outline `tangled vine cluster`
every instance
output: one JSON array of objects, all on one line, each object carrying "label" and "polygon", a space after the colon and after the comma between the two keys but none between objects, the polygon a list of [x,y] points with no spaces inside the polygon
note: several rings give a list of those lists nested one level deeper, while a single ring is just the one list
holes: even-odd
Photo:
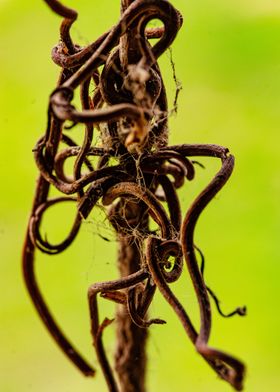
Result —
[{"label": "tangled vine cluster", "polygon": [[[127,315],[138,328],[146,328],[153,324],[164,324],[162,319],[147,319],[147,312],[157,288],[172,307],[197,351],[219,376],[238,390],[242,389],[245,368],[242,362],[230,355],[208,345],[211,328],[211,310],[209,296],[213,297],[221,314],[218,298],[206,285],[203,272],[204,262],[200,267],[196,256],[204,257],[194,243],[194,232],[198,217],[227,181],[233,170],[234,158],[226,148],[217,145],[197,144],[168,145],[168,112],[166,92],[157,60],[172,44],[183,22],[181,14],[167,0],[122,0],[122,13],[119,22],[90,45],[83,47],[73,43],[69,30],[77,17],[76,12],[55,0],[45,0],[49,7],[63,19],[60,30],[60,42],[52,51],[52,60],[61,67],[61,74],[56,88],[51,94],[49,102],[47,128],[34,149],[35,160],[40,173],[23,253],[23,268],[26,284],[36,308],[49,331],[59,346],[74,364],[86,375],[93,375],[95,371],[67,339],[51,314],[39,289],[34,271],[35,249],[51,255],[64,251],[76,238],[83,220],[87,219],[94,206],[101,202],[106,208],[108,220],[114,229],[119,240],[140,241],[142,248],[141,261],[131,273],[116,280],[96,283],[89,287],[88,296],[93,344],[110,391],[119,391],[118,386],[108,360],[102,338],[104,329],[113,321],[106,318],[103,322],[99,321],[97,296],[114,301],[128,310]],[[195,174],[195,157],[217,157],[221,163],[220,170],[192,204],[183,219],[177,189],[183,186],[185,180],[192,181]],[[76,207],[76,216],[68,236],[60,244],[52,244],[41,235],[40,226],[44,214],[50,207],[71,201]],[[200,329],[196,330],[189,315],[171,289],[170,284],[180,278],[183,266],[185,260],[196,294],[200,310]],[[84,137],[80,146],[69,135],[72,128],[80,123],[84,124]],[[72,103],[76,88],[80,89],[80,111]],[[65,163],[70,157],[74,158],[71,177],[66,171]],[[153,18],[162,21],[162,27],[151,28],[148,24]],[[93,137],[94,128],[100,133],[100,145],[94,144]],[[52,199],[50,194],[53,186],[63,195]],[[245,308],[239,308],[225,317],[235,314],[245,315]],[[151,230],[149,224],[152,219],[158,226],[158,230]],[[92,157],[97,157],[98,162],[94,167]],[[164,208],[162,202],[167,202],[168,214]],[[157,42],[152,47],[151,40],[156,38]],[[96,86],[90,94],[91,85]]]}]

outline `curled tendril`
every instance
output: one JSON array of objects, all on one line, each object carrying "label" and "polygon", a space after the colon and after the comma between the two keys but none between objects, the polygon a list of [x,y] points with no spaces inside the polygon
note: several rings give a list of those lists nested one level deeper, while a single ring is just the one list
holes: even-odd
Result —
[{"label": "curled tendril", "polygon": [[42,238],[39,228],[42,220],[43,215],[49,207],[53,206],[59,203],[71,202],[75,202],[78,200],[76,198],[66,197],[58,197],[60,198],[50,199],[44,203],[41,204],[36,210],[30,221],[29,227],[30,233],[29,231],[30,238],[33,244],[44,253],[53,254],[57,254],[61,252],[67,248],[73,241],[77,235],[81,225],[81,215],[77,214],[70,232],[68,236],[60,243],[55,245],[51,244],[46,240]]},{"label": "curled tendril", "polygon": [[[38,286],[34,270],[35,250],[52,255],[65,251],[77,237],[82,221],[88,218],[97,203],[102,204],[109,220],[118,237],[143,243],[141,264],[136,272],[116,280],[96,283],[90,286],[88,293],[92,337],[97,357],[111,392],[119,392],[118,386],[108,360],[103,342],[103,333],[113,321],[106,318],[100,323],[97,296],[113,301],[127,308],[127,315],[139,328],[146,328],[153,324],[165,324],[161,318],[147,319],[147,312],[157,288],[177,315],[188,336],[200,354],[219,376],[238,390],[242,389],[245,368],[242,362],[230,355],[208,345],[211,329],[211,311],[209,295],[213,298],[220,313],[219,301],[212,290],[206,285],[204,277],[204,260],[200,269],[196,258],[194,236],[196,224],[202,212],[225,184],[232,173],[234,161],[227,148],[212,144],[185,144],[173,146],[168,146],[168,111],[165,87],[157,60],[172,44],[183,22],[181,14],[167,0],[134,0],[122,5],[122,13],[119,22],[93,42],[84,47],[74,43],[71,37],[70,30],[78,15],[76,11],[67,7],[57,0],[44,0],[52,11],[63,18],[60,29],[60,40],[51,53],[53,61],[61,67],[61,74],[56,87],[50,95],[46,131],[34,147],[34,156],[40,175],[37,185],[23,252],[23,269],[25,281],[34,305],[47,328],[61,349],[82,373],[88,376],[94,375],[95,371],[69,341],[48,308]],[[185,182],[194,180],[196,159],[202,156],[221,159],[222,167],[209,184],[195,200],[183,219],[179,197],[177,191]],[[59,244],[52,244],[41,235],[40,227],[45,213],[50,208],[70,201],[75,207],[75,218],[69,233]],[[169,286],[183,277],[183,263],[184,259],[195,290],[200,311],[200,328],[196,330],[189,315]],[[133,214],[133,206],[137,206],[141,219],[152,220],[158,225],[158,230],[140,227],[139,218]],[[78,124],[84,124],[84,131],[81,143],[77,143],[67,134]],[[80,90],[80,108],[76,108],[72,103],[78,86]],[[164,26],[153,28],[147,27],[152,18],[160,20]],[[54,187],[63,195],[54,199],[50,199],[50,190]],[[236,314],[244,315],[246,308],[239,308],[225,317]],[[94,144],[94,129],[100,133],[99,145]],[[91,157],[98,157],[98,163],[93,165]],[[69,174],[65,169],[66,161],[68,168],[72,164]],[[148,40],[158,38],[154,45]],[[90,93],[92,83],[95,87],[94,92]],[[162,203],[167,202],[167,211]]]}]

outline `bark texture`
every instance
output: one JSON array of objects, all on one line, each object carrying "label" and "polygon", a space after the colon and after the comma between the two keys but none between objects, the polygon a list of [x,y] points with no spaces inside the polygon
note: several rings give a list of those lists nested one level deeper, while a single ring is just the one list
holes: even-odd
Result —
[{"label": "bark texture", "polygon": [[[120,392],[145,392],[146,355],[147,329],[140,328],[134,324],[129,316],[126,307],[119,306],[116,314],[117,330],[116,334],[117,340],[117,345],[115,355],[115,369],[117,373],[120,385]],[[135,272],[140,269],[143,244],[141,237],[125,237],[121,235],[119,237],[118,262],[118,268],[120,273],[120,277],[125,277]],[[137,227],[139,231],[146,230],[148,224],[146,215],[143,210],[143,206],[130,202],[124,204],[120,203],[119,210],[119,214],[126,219],[131,230]],[[133,58],[135,47],[132,42],[133,40],[133,31],[129,31],[121,39],[120,52],[121,62],[124,69],[127,65]],[[122,0],[121,5],[121,13],[125,12],[126,9],[134,0]]]},{"label": "bark texture", "polygon": [[[121,392],[145,392],[146,354],[147,329],[139,328],[131,319],[125,306],[118,306],[116,317],[117,327],[117,345],[115,355],[115,369],[118,375]],[[131,235],[123,235],[124,233],[119,232],[118,268],[120,272],[120,277],[124,277],[138,271],[142,263],[143,247],[143,242],[141,235],[137,235],[132,231],[136,229],[138,234],[147,230],[148,222],[147,215],[145,212],[145,207],[140,203],[135,203],[132,201],[122,200],[118,205],[116,213],[126,220],[127,224],[127,228],[131,231]]]}]

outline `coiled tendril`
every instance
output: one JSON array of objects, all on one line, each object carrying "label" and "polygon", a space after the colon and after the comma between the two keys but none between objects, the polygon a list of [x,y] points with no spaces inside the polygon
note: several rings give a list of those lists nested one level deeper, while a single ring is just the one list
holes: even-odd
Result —
[{"label": "coiled tendril", "polygon": [[[206,284],[202,268],[198,266],[196,247],[194,243],[194,232],[199,216],[228,180],[233,170],[234,160],[226,148],[215,145],[186,144],[168,147],[168,112],[165,88],[157,60],[172,44],[182,24],[182,15],[167,0],[136,0],[124,8],[119,22],[85,48],[73,43],[70,33],[71,26],[77,18],[77,12],[54,0],[45,0],[49,7],[63,19],[60,30],[60,43],[52,50],[52,60],[62,68],[57,86],[50,95],[47,128],[34,149],[35,160],[40,173],[23,252],[23,268],[26,285],[36,308],[49,331],[61,349],[78,368],[89,377],[96,372],[68,340],[52,316],[38,287],[34,271],[35,249],[50,254],[58,254],[70,246],[77,236],[82,221],[88,217],[96,203],[101,201],[107,208],[108,218],[119,237],[131,235],[132,220],[121,214],[119,206],[127,199],[139,204],[146,215],[158,225],[159,231],[142,230],[145,246],[141,267],[134,273],[116,280],[92,284],[88,292],[93,343],[110,391],[118,391],[118,386],[107,358],[102,339],[103,330],[113,321],[106,319],[100,324],[98,315],[97,294],[127,307],[129,316],[138,327],[146,328],[153,324],[164,324],[162,319],[146,320],[146,314],[157,288],[174,310],[197,350],[220,377],[228,382],[237,390],[241,390],[244,376],[244,364],[234,357],[208,345],[211,329],[211,311],[209,295],[213,297],[221,314],[218,298]],[[222,167],[209,184],[194,201],[183,219],[177,189],[183,186],[185,181],[192,181],[195,175],[194,158],[202,156],[218,158]],[[54,205],[70,201],[76,211],[76,217],[67,237],[60,244],[52,244],[41,235],[40,226],[45,212]],[[193,283],[200,310],[200,329],[196,330],[189,315],[171,289],[170,284],[182,278],[183,258]],[[83,143],[77,144],[69,135],[70,129],[80,123],[84,124]],[[159,19],[164,27],[148,29],[147,24],[153,19]],[[70,157],[74,158],[71,177],[65,171],[65,163]],[[71,101],[80,87],[80,109],[76,108]],[[101,145],[95,146],[93,140],[94,129],[100,133]],[[53,199],[48,196],[53,186],[63,195]],[[226,317],[236,313],[245,315],[245,308],[239,308]],[[99,157],[95,168],[91,162],[92,157]],[[162,205],[162,201],[167,203],[169,214]],[[159,39],[155,45],[151,44],[153,38]],[[90,93],[92,83],[95,87],[93,94]]]}]

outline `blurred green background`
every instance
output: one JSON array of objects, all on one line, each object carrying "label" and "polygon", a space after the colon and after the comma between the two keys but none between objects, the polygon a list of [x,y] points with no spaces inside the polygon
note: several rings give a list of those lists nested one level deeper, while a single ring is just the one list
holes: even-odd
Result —
[{"label": "blurred green background", "polygon": [[[214,309],[211,345],[225,350],[243,359],[248,365],[245,392],[280,391],[279,358],[279,231],[280,211],[279,207],[280,185],[279,177],[280,71],[280,3],[275,0],[172,0],[173,4],[182,12],[185,22],[173,47],[173,55],[178,79],[183,83],[178,115],[170,119],[170,143],[215,143],[228,146],[236,158],[235,171],[230,181],[201,217],[196,232],[196,241],[206,254],[206,281],[219,296],[226,311],[243,304],[248,306],[247,318],[221,319]],[[37,174],[31,150],[45,129],[48,95],[54,88],[59,70],[50,60],[50,50],[57,43],[60,18],[54,15],[42,1],[0,0],[1,110],[1,171],[0,238],[1,260],[0,385],[0,392],[31,391],[50,392],[107,391],[100,370],[95,380],[85,379],[64,357],[50,338],[30,303],[21,275],[21,250]],[[39,254],[37,268],[40,284],[51,306],[67,333],[93,364],[98,365],[91,346],[87,304],[87,288],[93,282],[118,277],[115,266],[116,242],[103,242],[98,233],[109,233],[101,211],[96,210],[89,222],[85,223],[76,243],[64,254],[49,258]],[[217,379],[214,373],[196,353],[172,311],[158,294],[150,314],[167,319],[167,325],[150,327],[148,378],[148,391],[174,391],[219,392],[232,390],[227,384]],[[83,46],[95,39],[118,20],[119,5],[117,0],[89,1],[70,1],[66,3],[79,11],[79,17],[73,29],[74,40]],[[217,170],[219,163],[204,159],[207,170],[197,169],[197,178],[180,192],[185,209]],[[197,324],[197,304],[186,272],[174,289]],[[62,238],[74,213],[72,205],[62,210],[58,208],[49,214],[50,225],[56,221],[55,234],[48,234],[51,240]],[[169,58],[167,54],[160,59],[171,103],[175,92]],[[108,352],[114,353],[114,328],[106,333]],[[113,316],[114,306],[102,302],[102,314]]]}]

